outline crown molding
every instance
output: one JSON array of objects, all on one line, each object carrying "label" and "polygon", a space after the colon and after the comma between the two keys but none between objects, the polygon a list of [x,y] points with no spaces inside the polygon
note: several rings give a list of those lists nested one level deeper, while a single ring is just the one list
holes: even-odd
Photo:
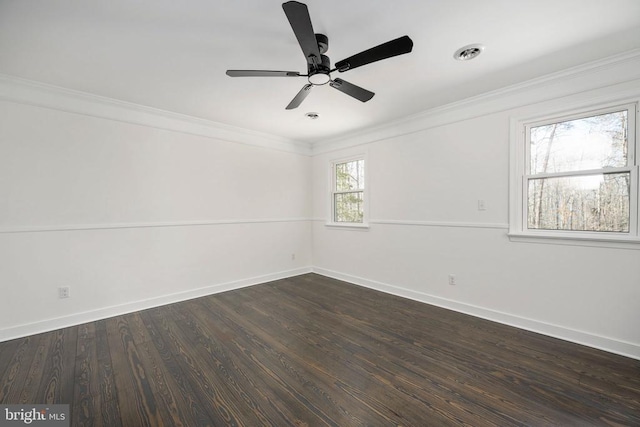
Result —
[{"label": "crown molding", "polygon": [[638,87],[640,80],[640,48],[629,52],[594,61],[462,100],[434,108],[394,121],[331,139],[307,143],[181,114],[51,85],[0,73],[0,100],[8,101],[145,126],[215,139],[310,156],[316,155],[418,132],[431,128],[494,113],[573,95],[584,94],[598,88],[609,88],[608,95],[617,90],[622,94],[630,88]]},{"label": "crown molding", "polygon": [[462,100],[437,107],[391,122],[320,142],[312,143],[312,156],[418,132],[431,128],[477,117],[574,95],[582,94],[584,97],[595,96],[587,92],[603,88],[610,98],[616,90],[622,96],[631,89],[640,87],[640,49],[635,49],[626,53],[612,56],[532,79]]},{"label": "crown molding", "polygon": [[111,120],[221,140],[304,155],[311,156],[311,145],[305,143],[190,116],[118,100],[4,74],[0,74],[0,100],[36,106],[72,113]]}]

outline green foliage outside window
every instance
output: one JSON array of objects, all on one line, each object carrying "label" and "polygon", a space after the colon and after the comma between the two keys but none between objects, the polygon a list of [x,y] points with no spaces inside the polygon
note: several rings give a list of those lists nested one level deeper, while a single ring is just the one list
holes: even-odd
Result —
[{"label": "green foliage outside window", "polygon": [[357,223],[362,223],[364,219],[364,160],[361,159],[342,163],[335,164],[335,186],[333,194],[334,198],[333,202],[334,206],[334,222]]}]

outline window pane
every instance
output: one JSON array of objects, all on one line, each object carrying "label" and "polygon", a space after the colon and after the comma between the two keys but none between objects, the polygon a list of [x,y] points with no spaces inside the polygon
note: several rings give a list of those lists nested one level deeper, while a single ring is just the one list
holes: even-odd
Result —
[{"label": "window pane", "polygon": [[627,165],[627,110],[530,128],[530,173],[534,174],[596,169],[600,169],[608,167],[623,167]]},{"label": "window pane", "polygon": [[616,173],[554,178],[532,179],[528,180],[528,220],[528,229],[567,230],[617,232],[629,232],[630,180],[630,173]]},{"label": "window pane", "polygon": [[357,160],[349,162],[336,164],[336,191],[364,190],[364,160]]},{"label": "window pane", "polygon": [[334,207],[335,205],[335,222],[348,222],[363,223],[363,192],[355,192],[353,193],[349,193],[335,194]]}]

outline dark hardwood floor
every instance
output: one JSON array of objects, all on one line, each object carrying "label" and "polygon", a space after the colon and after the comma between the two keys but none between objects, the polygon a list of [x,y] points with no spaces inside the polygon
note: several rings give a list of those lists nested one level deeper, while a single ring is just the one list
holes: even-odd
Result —
[{"label": "dark hardwood floor", "polygon": [[70,403],[73,426],[268,426],[429,426],[450,425],[541,426],[640,425],[640,361],[634,360],[381,293],[314,274],[310,274],[0,343],[0,403]]}]

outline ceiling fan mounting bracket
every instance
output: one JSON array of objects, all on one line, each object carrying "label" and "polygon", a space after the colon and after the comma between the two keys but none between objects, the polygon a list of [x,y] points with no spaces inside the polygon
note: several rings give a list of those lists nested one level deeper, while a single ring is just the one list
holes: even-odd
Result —
[{"label": "ceiling fan mounting bracket", "polygon": [[326,35],[322,34],[315,34],[315,35],[318,45],[319,50],[321,54],[325,54],[328,50],[328,38]]}]

